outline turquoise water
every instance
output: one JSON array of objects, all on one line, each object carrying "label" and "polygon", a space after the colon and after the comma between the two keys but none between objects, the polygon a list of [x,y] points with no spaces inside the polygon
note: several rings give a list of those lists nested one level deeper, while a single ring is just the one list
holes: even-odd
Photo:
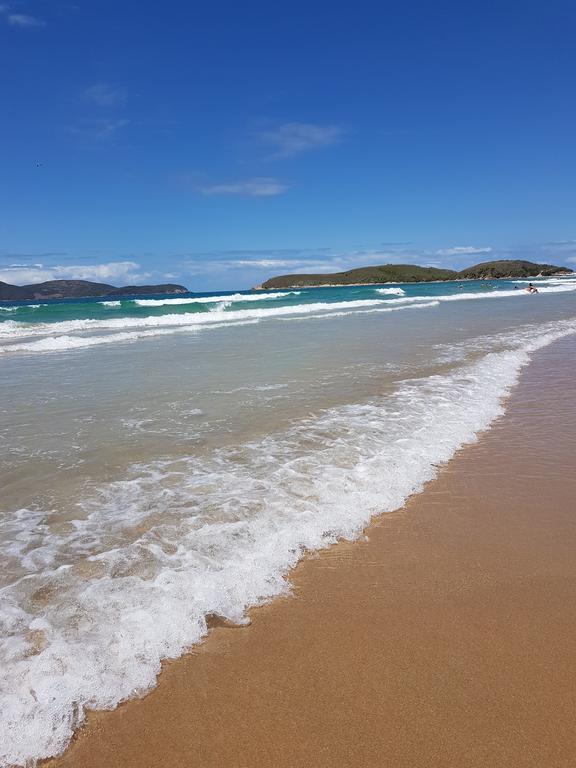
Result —
[{"label": "turquoise water", "polygon": [[[222,324],[257,322],[299,315],[321,316],[335,312],[390,311],[428,303],[432,307],[439,302],[515,296],[524,298],[528,281],[461,281],[420,284],[391,284],[383,286],[353,286],[341,288],[321,288],[266,292],[230,292],[214,294],[189,294],[174,296],[129,297],[121,300],[85,299],[0,303],[0,353],[19,352],[45,352],[86,347],[104,343],[123,342],[133,339],[212,327]],[[547,278],[533,281],[542,293],[568,292],[576,289],[576,278]]]},{"label": "turquoise water", "polygon": [[342,539],[357,539],[374,515],[400,508],[409,495],[419,492],[458,448],[472,441],[502,413],[506,397],[532,353],[555,340],[576,333],[576,278],[538,280],[539,295],[525,293],[526,282],[500,281],[371,286],[264,293],[246,292],[129,299],[106,304],[100,299],[0,306],[0,537],[0,766],[22,765],[63,750],[89,708],[110,708],[153,687],[162,659],[178,656],[208,633],[206,617],[214,613],[238,624],[246,621],[247,609],[288,591],[290,569],[305,555]]}]

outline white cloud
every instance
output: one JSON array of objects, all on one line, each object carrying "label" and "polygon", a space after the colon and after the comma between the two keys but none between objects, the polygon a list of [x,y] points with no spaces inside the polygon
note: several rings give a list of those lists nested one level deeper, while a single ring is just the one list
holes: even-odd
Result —
[{"label": "white cloud", "polygon": [[89,87],[84,92],[84,98],[88,101],[101,107],[106,107],[120,105],[124,103],[126,99],[126,93],[124,89],[100,82]]},{"label": "white cloud", "polygon": [[491,253],[494,249],[491,247],[458,246],[453,248],[439,249],[435,253],[440,256],[458,256],[463,255],[486,254]]},{"label": "white cloud", "polygon": [[11,13],[10,10],[10,6],[6,4],[2,4],[0,7],[0,12],[11,26],[24,27],[40,27],[45,26],[45,22],[38,18],[27,14]]},{"label": "white cloud", "polygon": [[285,184],[273,178],[263,177],[258,177],[239,181],[214,184],[202,187],[201,192],[205,195],[209,196],[216,195],[235,195],[253,197],[268,197],[280,195],[286,191],[289,187]]},{"label": "white cloud", "polygon": [[342,128],[332,125],[318,125],[306,123],[290,122],[277,127],[260,131],[256,136],[261,142],[273,148],[276,157],[285,157],[294,156],[315,149],[333,145],[340,140],[344,132]]},{"label": "white cloud", "polygon": [[291,257],[274,257],[275,249],[270,249],[268,258],[264,253],[255,250],[253,259],[248,250],[241,258],[237,258],[238,251],[226,251],[198,254],[192,259],[188,258],[182,265],[189,274],[200,275],[245,270],[246,272],[266,270],[270,274],[286,271],[295,272],[332,273],[356,267],[387,263],[413,262],[404,252],[400,258],[395,252],[375,250],[339,251],[322,248],[318,249],[301,250],[293,249]]},{"label": "white cloud", "polygon": [[[241,284],[252,285],[276,275],[290,273],[311,273],[322,274],[342,271],[359,267],[387,264],[412,264],[459,269],[483,259],[475,258],[475,254],[492,253],[499,258],[531,258],[535,255],[524,251],[507,251],[499,246],[489,247],[458,246],[451,249],[444,249],[445,254],[450,250],[450,256],[439,256],[434,248],[401,243],[388,243],[389,247],[362,247],[355,249],[340,249],[327,247],[251,249],[219,250],[174,254],[170,257],[181,271],[182,275],[194,276],[197,286],[221,288],[226,284],[231,288],[238,288]],[[576,251],[562,258],[559,263],[576,266]]]},{"label": "white cloud", "polygon": [[232,271],[235,273],[243,271],[250,274],[254,271],[261,275],[263,270],[267,270],[267,274],[273,274],[288,271],[293,272],[297,271],[312,272],[329,272],[338,271],[333,262],[329,262],[317,260],[288,261],[262,260],[234,260],[206,261],[200,259],[196,261],[187,261],[182,266],[189,275],[204,275],[225,274]]},{"label": "white cloud", "polygon": [[45,266],[38,264],[28,266],[14,265],[0,269],[0,281],[18,285],[22,285],[60,279],[81,280],[91,280],[99,282],[107,282],[111,280],[126,282],[141,279],[146,275],[138,275],[139,264],[130,261],[112,262],[94,265],[65,265]]},{"label": "white cloud", "polygon": [[277,267],[288,267],[301,262],[270,259],[255,259],[253,260],[247,259],[245,260],[239,260],[231,262],[231,264],[237,267],[256,267],[260,268]]},{"label": "white cloud", "polygon": [[299,259],[298,260],[250,259],[239,260],[228,262],[228,266],[236,268],[308,268],[322,268],[327,266],[325,261]]}]

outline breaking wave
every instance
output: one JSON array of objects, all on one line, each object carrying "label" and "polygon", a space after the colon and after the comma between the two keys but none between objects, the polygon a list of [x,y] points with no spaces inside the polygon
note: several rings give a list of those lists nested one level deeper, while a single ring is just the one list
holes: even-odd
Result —
[{"label": "breaking wave", "polygon": [[246,302],[250,302],[264,300],[279,299],[287,297],[300,295],[300,291],[291,291],[287,292],[264,293],[252,294],[243,294],[239,293],[219,296],[187,297],[179,298],[153,299],[139,299],[133,300],[136,305],[140,306],[151,307],[184,305],[189,304],[212,304]]},{"label": "breaking wave", "polygon": [[3,738],[0,753],[0,766],[19,765],[63,751],[88,708],[111,709],[121,701],[141,694],[154,685],[162,659],[177,657],[208,633],[207,617],[215,615],[240,624],[248,622],[245,611],[289,590],[288,573],[306,553],[326,548],[340,539],[355,540],[375,515],[400,508],[410,495],[420,492],[460,447],[475,440],[503,411],[503,400],[533,352],[576,330],[576,321],[564,321],[521,333],[497,338],[497,351],[487,351],[480,360],[447,373],[401,383],[391,395],[325,411],[261,439],[216,450],[206,456],[133,465],[125,479],[96,489],[80,500],[74,517],[63,526],[51,509],[22,509],[0,516],[0,553],[14,575],[1,591],[0,650],[4,680],[0,703]]}]

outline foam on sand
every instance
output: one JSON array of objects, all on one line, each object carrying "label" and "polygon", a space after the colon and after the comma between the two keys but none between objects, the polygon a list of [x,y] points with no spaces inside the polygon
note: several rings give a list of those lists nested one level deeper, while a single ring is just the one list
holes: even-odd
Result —
[{"label": "foam on sand", "polygon": [[289,590],[288,573],[306,552],[322,549],[341,539],[356,539],[375,514],[395,510],[436,475],[438,468],[503,412],[503,400],[534,351],[576,330],[576,321],[562,321],[496,338],[496,348],[477,361],[444,374],[403,382],[392,395],[325,411],[265,438],[214,451],[205,457],[133,466],[124,480],[91,490],[80,502],[75,516],[64,527],[50,509],[16,510],[0,517],[0,554],[8,563],[12,579],[1,588],[0,651],[4,681],[0,696],[1,728],[0,765],[4,767],[56,754],[65,748],[87,707],[105,710],[154,686],[162,658],[175,658],[206,634],[208,614],[239,623],[246,622],[246,610]]}]

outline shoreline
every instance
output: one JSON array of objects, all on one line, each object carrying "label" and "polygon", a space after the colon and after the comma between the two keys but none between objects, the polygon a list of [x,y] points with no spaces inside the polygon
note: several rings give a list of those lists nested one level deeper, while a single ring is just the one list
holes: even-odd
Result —
[{"label": "shoreline", "polygon": [[[210,637],[184,658],[165,663],[156,688],[143,699],[129,701],[111,712],[92,713],[62,757],[42,762],[50,766],[221,766],[379,765],[402,766],[569,766],[560,761],[567,737],[576,756],[576,738],[569,714],[576,682],[570,653],[560,653],[571,635],[560,631],[561,618],[576,628],[576,611],[569,606],[567,588],[576,571],[571,555],[576,538],[571,521],[574,485],[570,471],[576,420],[568,408],[576,393],[573,336],[536,353],[512,394],[507,412],[476,444],[462,449],[424,490],[399,511],[381,516],[367,530],[368,542],[342,543],[302,561],[292,573],[293,596],[250,611],[251,627],[232,628],[214,620]],[[542,690],[542,668],[554,669],[555,694]],[[510,632],[525,651],[540,647],[542,657],[518,660],[518,643],[511,642]],[[551,408],[536,407],[545,386],[554,394]],[[552,503],[555,515],[538,515],[538,509]],[[540,600],[520,589],[531,584]],[[551,709],[537,704],[545,693]],[[557,727],[558,717],[565,710],[566,722]],[[555,479],[542,489],[542,477]],[[550,577],[558,571],[564,578],[559,582]]]}]

